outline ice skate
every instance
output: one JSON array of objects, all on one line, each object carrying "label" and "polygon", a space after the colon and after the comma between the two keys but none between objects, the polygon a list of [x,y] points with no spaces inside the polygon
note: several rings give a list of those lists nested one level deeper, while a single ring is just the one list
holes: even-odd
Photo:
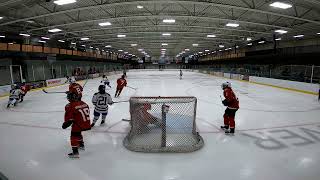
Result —
[{"label": "ice skate", "polygon": [[105,125],[105,121],[103,119],[100,124],[100,126],[101,126]]},{"label": "ice skate", "polygon": [[225,132],[226,135],[234,136],[235,130],[234,132],[234,128],[230,128],[230,130],[227,129]]},{"label": "ice skate", "polygon": [[80,158],[79,153],[78,154],[74,153],[69,153],[68,156],[70,158]]},{"label": "ice skate", "polygon": [[229,128],[229,126],[221,126],[221,129],[224,130],[228,130]]}]

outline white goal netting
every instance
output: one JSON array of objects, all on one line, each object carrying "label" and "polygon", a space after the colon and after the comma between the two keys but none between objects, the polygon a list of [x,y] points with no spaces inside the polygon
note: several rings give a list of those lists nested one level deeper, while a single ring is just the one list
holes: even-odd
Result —
[{"label": "white goal netting", "polygon": [[130,122],[131,128],[128,135],[124,139],[123,143],[126,148],[133,151],[144,152],[190,152],[195,151],[203,147],[204,143],[202,138],[196,130],[196,113],[197,99],[194,97],[132,97],[130,100],[130,108],[131,120]]}]

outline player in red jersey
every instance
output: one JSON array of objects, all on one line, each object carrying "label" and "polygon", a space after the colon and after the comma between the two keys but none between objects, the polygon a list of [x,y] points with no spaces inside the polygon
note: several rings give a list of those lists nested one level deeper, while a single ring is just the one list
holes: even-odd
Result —
[{"label": "player in red jersey", "polygon": [[[236,112],[239,108],[239,101],[232,89],[231,87],[231,83],[227,82],[222,84],[223,94],[225,98],[222,102],[224,106],[227,106],[224,116],[224,126],[221,126],[222,129],[224,129],[226,134],[230,135],[234,135],[235,129],[235,116]],[[230,127],[230,131],[229,129]]]},{"label": "player in red jersey", "polygon": [[21,92],[19,96],[20,98],[20,102],[23,102],[24,98],[24,97],[30,89],[30,86],[26,84],[23,84],[20,88]]},{"label": "player in red jersey", "polygon": [[73,84],[72,82],[69,86],[69,91],[65,92],[68,94],[70,92],[77,94],[80,99],[82,98],[83,87],[79,84],[75,82]]},{"label": "player in red jersey", "polygon": [[117,80],[117,87],[115,95],[115,97],[119,97],[119,96],[121,93],[123,89],[127,84],[127,82],[124,75],[122,75],[122,77]]},{"label": "player in red jersey", "polygon": [[70,138],[72,150],[73,152],[67,155],[71,158],[79,158],[79,156],[78,147],[80,150],[84,150],[84,143],[82,133],[82,131],[90,130],[91,129],[90,116],[90,112],[89,107],[85,102],[81,101],[81,99],[76,93],[70,92],[67,94],[67,98],[70,103],[65,106],[65,113],[64,122],[62,126],[63,130],[71,126],[71,134]]}]

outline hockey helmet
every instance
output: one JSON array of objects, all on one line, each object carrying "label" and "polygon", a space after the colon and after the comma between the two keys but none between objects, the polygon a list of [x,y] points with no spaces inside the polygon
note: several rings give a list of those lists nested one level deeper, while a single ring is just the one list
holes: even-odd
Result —
[{"label": "hockey helmet", "polygon": [[99,85],[98,89],[99,93],[104,94],[105,92],[106,86],[104,85]]},{"label": "hockey helmet", "polygon": [[231,83],[229,82],[225,82],[221,85],[222,89],[228,88],[227,87],[231,88]]},{"label": "hockey helmet", "polygon": [[68,102],[69,100],[70,102],[73,101],[77,101],[81,98],[78,97],[80,96],[73,92],[68,92],[67,95]]}]

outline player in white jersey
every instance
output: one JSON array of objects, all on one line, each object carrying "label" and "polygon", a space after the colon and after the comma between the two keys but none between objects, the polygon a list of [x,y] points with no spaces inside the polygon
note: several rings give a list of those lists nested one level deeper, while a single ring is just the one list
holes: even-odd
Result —
[{"label": "player in white jersey", "polygon": [[67,76],[66,75],[67,81],[64,83],[68,83],[71,84],[76,82],[75,78],[72,76],[71,77]]},{"label": "player in white jersey", "polygon": [[106,75],[103,75],[101,83],[104,83],[102,84],[109,86],[107,87],[111,88],[110,83],[110,82],[107,77]]},{"label": "player in white jersey", "polygon": [[111,94],[106,93],[105,89],[105,85],[100,85],[99,88],[99,92],[98,92],[93,95],[92,102],[93,103],[95,107],[94,112],[94,117],[91,127],[93,127],[101,115],[102,115],[102,120],[100,125],[103,125],[105,122],[106,117],[108,113],[108,105],[112,105],[113,103],[112,99],[110,95]]},{"label": "player in white jersey", "polygon": [[16,85],[12,85],[10,92],[9,100],[7,106],[8,109],[11,106],[16,106],[17,102],[18,103],[21,92],[22,93],[20,89],[20,87],[19,89]]}]

